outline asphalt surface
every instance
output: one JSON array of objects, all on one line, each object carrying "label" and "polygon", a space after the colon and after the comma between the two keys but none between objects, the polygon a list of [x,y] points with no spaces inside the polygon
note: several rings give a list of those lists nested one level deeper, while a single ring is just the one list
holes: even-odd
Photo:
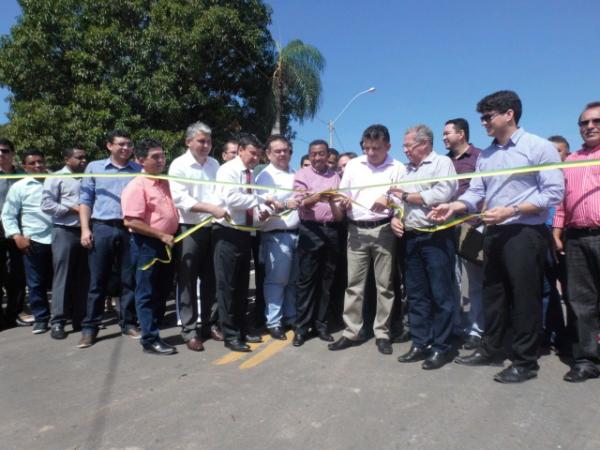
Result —
[{"label": "asphalt surface", "polygon": [[502,385],[491,380],[499,367],[468,368],[451,363],[436,371],[423,371],[418,364],[399,364],[396,356],[408,350],[410,343],[394,344],[393,356],[379,355],[372,339],[363,345],[335,353],[328,350],[325,343],[314,338],[298,349],[290,343],[268,340],[247,355],[232,354],[220,342],[206,341],[204,353],[193,353],[185,348],[174,325],[162,331],[163,338],[179,347],[179,353],[170,357],[143,354],[139,342],[121,335],[115,321],[99,334],[100,341],[89,349],[76,349],[79,333],[71,334],[63,341],[52,340],[48,334],[33,336],[30,328],[16,328],[0,332],[0,449],[13,449],[327,449],[600,449],[600,379],[574,385],[561,380],[568,368],[555,354],[541,357],[539,378],[519,385]]}]

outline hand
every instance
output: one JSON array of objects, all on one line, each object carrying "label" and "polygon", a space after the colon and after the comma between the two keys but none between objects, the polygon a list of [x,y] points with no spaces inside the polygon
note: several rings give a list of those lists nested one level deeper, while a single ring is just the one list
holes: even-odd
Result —
[{"label": "hand", "polygon": [[291,198],[286,201],[287,207],[289,209],[295,209],[299,207],[300,201],[296,199],[292,198]]},{"label": "hand", "polygon": [[485,211],[482,215],[483,222],[487,225],[494,225],[503,222],[514,215],[514,209],[511,207],[503,207],[499,206]]},{"label": "hand", "polygon": [[259,221],[263,222],[268,219],[270,215],[269,211],[265,210],[263,210],[259,212]]},{"label": "hand", "polygon": [[173,247],[175,243],[174,241],[174,237],[175,236],[164,233],[166,234],[161,235],[161,241],[171,248]]},{"label": "hand", "polygon": [[395,186],[391,186],[388,190],[387,193],[396,195],[397,197],[401,197],[404,192],[405,191],[401,188]]},{"label": "hand", "polygon": [[284,204],[274,199],[272,201],[273,208],[278,212],[283,211],[285,208]]},{"label": "hand", "polygon": [[80,209],[79,206],[80,205],[75,205],[70,208],[70,213],[75,214],[79,214]]},{"label": "hand", "polygon": [[20,235],[14,235],[13,238],[18,249],[23,253],[27,254],[30,250],[31,244],[30,238],[24,236],[19,234]]},{"label": "hand", "polygon": [[447,221],[454,213],[454,211],[449,203],[443,203],[431,208],[433,209],[427,214],[427,219],[437,223],[441,223]]},{"label": "hand", "polygon": [[310,208],[320,201],[321,197],[321,193],[314,193],[316,194],[308,195],[304,198],[302,203],[305,207]]},{"label": "hand", "polygon": [[553,238],[555,246],[555,251],[557,255],[559,254],[563,255],[565,254],[563,242],[561,238],[553,233]]},{"label": "hand", "polygon": [[374,212],[382,212],[388,209],[388,197],[384,195],[383,195],[378,198],[375,201],[371,207],[370,210]]},{"label": "hand", "polygon": [[393,233],[399,238],[403,237],[404,231],[404,225],[402,221],[398,218],[397,217],[393,217],[391,221],[391,228]]},{"label": "hand", "polygon": [[226,220],[229,216],[228,212],[224,209],[220,207],[216,206],[215,205],[211,213],[216,219],[226,218]]},{"label": "hand", "polygon": [[349,197],[343,197],[340,203],[340,207],[346,210],[348,210],[352,209],[352,199]]},{"label": "hand", "polygon": [[81,238],[80,240],[81,244],[84,248],[91,249],[93,246],[93,235],[91,231],[89,230],[82,230],[81,233]]}]

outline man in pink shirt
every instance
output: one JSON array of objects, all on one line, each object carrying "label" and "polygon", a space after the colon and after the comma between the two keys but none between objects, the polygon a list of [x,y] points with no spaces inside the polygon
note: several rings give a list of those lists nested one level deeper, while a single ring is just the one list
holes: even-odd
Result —
[{"label": "man in pink shirt", "polygon": [[[567,278],[567,291],[569,300],[577,318],[576,325],[578,338],[573,348],[575,363],[569,372],[564,376],[564,380],[570,382],[581,382],[600,376],[599,340],[600,336],[600,176],[600,166],[564,169],[565,183],[565,193],[563,201],[558,207],[553,220],[553,234],[558,253],[563,250],[562,235],[566,236],[564,244],[566,252]],[[583,148],[567,157],[566,161],[600,160],[600,101],[587,104],[578,121],[581,136],[584,142]]]},{"label": "man in pink shirt", "polygon": [[[176,349],[160,339],[158,326],[173,277],[172,264],[159,262],[144,270],[142,268],[155,258],[167,259],[165,246],[172,247],[174,243],[174,235],[178,229],[179,215],[171,196],[169,185],[167,181],[138,176],[129,183],[123,191],[121,201],[125,226],[131,230],[131,262],[135,268],[135,304],[142,333],[141,342],[144,352],[153,354],[166,355],[176,353]],[[165,155],[161,143],[153,139],[143,139],[135,146],[135,156],[141,164],[144,172],[153,175],[161,174],[166,164]]]}]

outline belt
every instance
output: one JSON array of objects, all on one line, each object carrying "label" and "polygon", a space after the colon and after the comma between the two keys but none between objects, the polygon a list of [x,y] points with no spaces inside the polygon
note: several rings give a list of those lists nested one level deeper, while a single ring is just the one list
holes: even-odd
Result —
[{"label": "belt", "polygon": [[349,223],[356,226],[360,228],[374,228],[391,222],[391,218],[387,218],[383,219],[374,221],[356,221],[348,219]]},{"label": "belt", "polygon": [[92,222],[102,223],[108,225],[113,226],[124,227],[124,221],[120,219],[103,220],[99,219],[92,219]]},{"label": "belt", "polygon": [[322,221],[324,222],[319,221],[303,220],[301,220],[301,224],[308,227],[313,226],[318,226],[328,228],[339,228],[341,222],[327,221]]},{"label": "belt", "polygon": [[588,227],[584,228],[567,228],[567,233],[573,235],[585,236],[586,235],[599,235],[600,233],[600,228],[596,227]]}]

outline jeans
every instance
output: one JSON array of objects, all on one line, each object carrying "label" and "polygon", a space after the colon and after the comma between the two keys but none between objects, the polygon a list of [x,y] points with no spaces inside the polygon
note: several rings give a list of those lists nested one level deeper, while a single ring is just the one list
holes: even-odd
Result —
[{"label": "jeans", "polygon": [[29,251],[24,255],[23,259],[26,277],[26,282],[29,292],[29,300],[30,308],[36,322],[43,323],[48,323],[50,316],[50,312],[47,291],[51,288],[52,270],[52,262],[51,245],[31,241],[31,245]]},{"label": "jeans", "polygon": [[450,348],[450,339],[454,325],[455,312],[458,307],[458,301],[455,274],[455,255],[454,234],[453,230],[444,230],[431,233],[418,233],[409,231],[405,232],[406,246],[406,257],[405,282],[408,301],[410,325],[413,345],[422,349],[431,344],[433,351],[447,352]]},{"label": "jeans", "polygon": [[120,309],[119,324],[123,332],[136,326],[134,297],[135,269],[131,264],[130,245],[130,234],[124,226],[92,219],[92,229],[94,240],[93,248],[89,252],[88,258],[90,273],[90,283],[87,302],[86,316],[82,324],[84,334],[96,334],[103,317],[105,301],[107,294],[107,289],[112,267],[116,259],[120,269],[121,293],[119,305]]},{"label": "jeans", "polygon": [[298,262],[296,251],[298,237],[297,233],[272,231],[274,232],[261,232],[260,260],[264,264],[265,272],[264,284],[265,312],[268,328],[278,327],[282,325],[282,320],[288,323],[294,323],[296,314],[295,302],[296,298],[296,281],[298,274]]},{"label": "jeans", "polygon": [[[23,311],[25,295],[25,275],[22,254],[16,246],[15,241],[10,238],[0,237],[0,319],[4,318],[7,323],[14,324],[18,314]],[[2,287],[6,292],[6,310],[4,314],[1,305]]]},{"label": "jeans", "polygon": [[165,244],[157,239],[133,233],[131,237],[131,263],[135,270],[135,305],[141,329],[141,345],[149,345],[159,339],[159,324],[163,310],[163,305],[167,298],[172,283],[173,273],[173,262],[167,263],[157,262],[145,270],[140,269],[155,258],[166,259]]}]

